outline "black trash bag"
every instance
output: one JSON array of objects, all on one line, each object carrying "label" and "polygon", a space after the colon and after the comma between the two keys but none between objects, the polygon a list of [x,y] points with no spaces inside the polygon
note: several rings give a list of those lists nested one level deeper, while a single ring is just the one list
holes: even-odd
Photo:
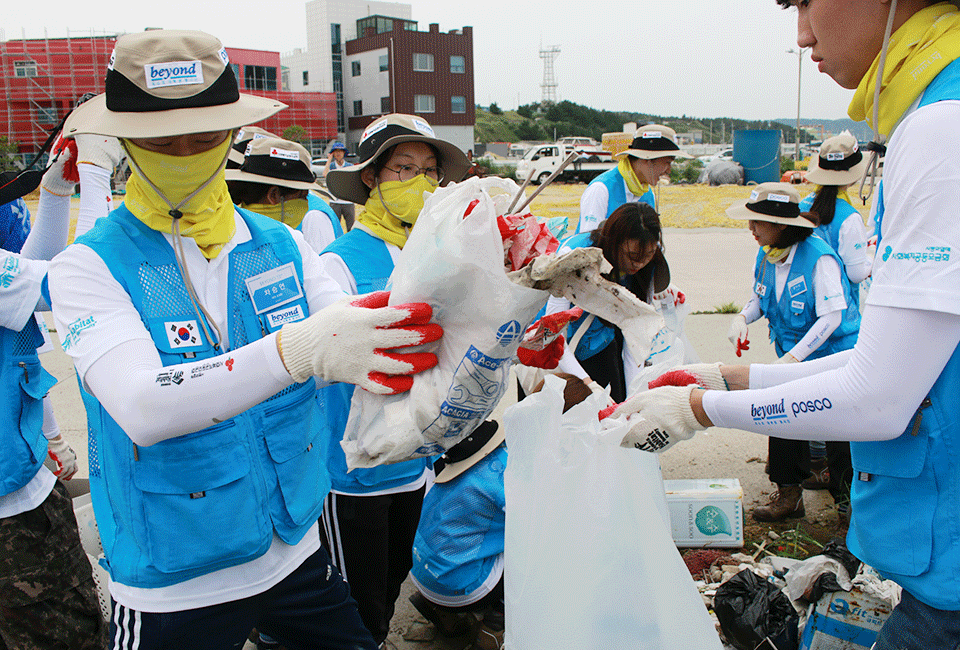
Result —
[{"label": "black trash bag", "polygon": [[807,590],[803,595],[803,599],[809,602],[818,602],[824,593],[840,591],[844,591],[838,581],[836,574],[830,572],[821,574]]},{"label": "black trash bag", "polygon": [[714,609],[725,637],[732,645],[740,650],[797,650],[799,645],[798,614],[785,594],[775,585],[745,568],[719,587],[714,598]]},{"label": "black trash bag", "polygon": [[836,560],[841,563],[847,571],[850,580],[856,575],[861,563],[847,548],[842,540],[834,539],[827,543],[820,554]]}]

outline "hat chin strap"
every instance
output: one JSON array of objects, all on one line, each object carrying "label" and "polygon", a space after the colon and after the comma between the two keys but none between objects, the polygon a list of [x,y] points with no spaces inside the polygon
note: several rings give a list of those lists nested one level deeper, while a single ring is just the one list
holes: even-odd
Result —
[{"label": "hat chin strap", "polygon": [[[891,0],[884,35],[877,72],[877,77],[874,91],[873,114],[873,131],[874,139],[864,147],[871,153],[859,187],[859,195],[864,206],[873,192],[879,168],[879,160],[886,152],[886,135],[879,133],[879,100],[888,48],[897,7],[897,0]],[[864,190],[869,177],[869,188],[865,193]]]},{"label": "hat chin strap", "polygon": [[[215,350],[219,350],[221,346],[222,335],[215,321],[200,301],[192,282],[185,260],[182,238],[180,231],[180,220],[183,215],[180,209],[212,183],[227,164],[232,147],[228,147],[224,157],[217,169],[210,177],[195,190],[175,206],[162,191],[143,171],[127,147],[125,139],[119,139],[126,154],[129,162],[148,185],[170,208],[168,213],[172,218],[171,234],[173,238],[175,258],[178,268],[185,280],[185,286],[207,340],[212,344]],[[211,336],[207,326],[207,321],[216,333],[216,340]],[[234,129],[228,137],[232,141],[236,136],[238,130]]]}]

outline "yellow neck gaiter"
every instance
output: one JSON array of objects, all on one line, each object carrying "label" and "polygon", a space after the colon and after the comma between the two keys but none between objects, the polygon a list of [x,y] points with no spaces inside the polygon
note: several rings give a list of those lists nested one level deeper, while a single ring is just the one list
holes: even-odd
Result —
[{"label": "yellow neck gaiter", "polygon": [[215,258],[235,232],[234,210],[224,177],[223,163],[233,139],[227,136],[224,142],[209,151],[188,156],[174,156],[150,151],[137,146],[128,140],[124,143],[128,153],[135,163],[131,165],[133,172],[126,185],[125,205],[135,216],[151,229],[161,232],[172,233],[173,218],[169,214],[171,207],[143,177],[144,174],[175,207],[214,175],[214,180],[195,196],[178,208],[183,215],[180,219],[180,235],[193,238],[207,260]]},{"label": "yellow neck gaiter", "polygon": [[763,246],[762,248],[765,253],[768,260],[772,263],[778,262],[786,258],[790,251],[791,247],[783,248],[775,248],[768,246]]},{"label": "yellow neck gaiter", "polygon": [[424,203],[423,193],[433,193],[439,183],[422,174],[408,181],[390,181],[379,183],[378,187],[373,188],[361,214],[357,217],[357,221],[367,227],[371,232],[385,241],[395,245],[402,249],[407,239],[409,231],[415,223]]},{"label": "yellow neck gaiter", "polygon": [[848,108],[849,117],[856,121],[865,121],[888,139],[892,130],[912,103],[918,98],[930,82],[949,64],[960,56],[960,13],[953,4],[944,2],[917,11],[890,37],[881,85],[877,125],[873,125],[873,107],[880,54],[875,60],[861,81]]},{"label": "yellow neck gaiter", "polygon": [[241,207],[257,213],[289,226],[295,229],[299,227],[308,211],[308,204],[307,199],[281,199],[281,202],[277,204],[263,204],[259,203],[249,204],[242,204]]},{"label": "yellow neck gaiter", "polygon": [[624,179],[627,188],[633,195],[638,197],[644,195],[650,186],[640,181],[633,168],[630,160],[630,156],[625,156],[618,162],[618,171]]}]

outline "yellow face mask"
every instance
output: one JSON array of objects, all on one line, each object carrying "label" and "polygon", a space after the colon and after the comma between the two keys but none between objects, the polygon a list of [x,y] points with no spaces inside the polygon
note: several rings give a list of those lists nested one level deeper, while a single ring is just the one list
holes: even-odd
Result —
[{"label": "yellow face mask", "polygon": [[421,174],[408,181],[389,181],[380,183],[372,189],[363,211],[357,220],[383,240],[402,248],[406,241],[409,229],[413,227],[424,204],[423,193],[432,193],[439,186],[437,181]]},{"label": "yellow face mask", "polygon": [[[185,156],[174,156],[151,151],[137,146],[128,140],[123,142],[132,161],[133,173],[127,183],[124,203],[131,212],[151,229],[168,233],[172,232],[171,202],[182,214],[180,221],[180,234],[194,239],[205,256],[213,260],[235,232],[234,210],[224,177],[223,163],[233,139],[228,136],[221,144],[206,152]],[[212,177],[212,181],[184,204],[179,204]],[[167,202],[157,191],[163,192]]]},{"label": "yellow face mask", "polygon": [[625,156],[618,162],[618,171],[624,179],[627,189],[635,196],[642,196],[649,189],[649,185],[640,181],[635,172],[631,163],[630,156]]},{"label": "yellow face mask", "polygon": [[260,203],[250,204],[243,204],[241,207],[257,213],[289,226],[294,229],[300,226],[308,210],[308,204],[307,199],[281,199],[280,203],[274,204],[264,204]]}]

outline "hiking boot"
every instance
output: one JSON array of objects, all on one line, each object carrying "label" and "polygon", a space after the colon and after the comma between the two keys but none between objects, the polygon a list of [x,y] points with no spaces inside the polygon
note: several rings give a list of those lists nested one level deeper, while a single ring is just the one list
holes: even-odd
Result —
[{"label": "hiking boot", "polygon": [[801,518],[805,516],[802,488],[798,485],[778,485],[778,490],[771,495],[769,502],[765,505],[754,508],[751,515],[756,521],[767,522],[775,522],[790,518]]},{"label": "hiking boot", "polygon": [[438,631],[443,635],[449,637],[455,637],[468,633],[475,623],[475,618],[467,613],[458,613],[443,609],[426,599],[418,590],[407,597],[410,602],[423,617],[435,625]]},{"label": "hiking boot", "polygon": [[812,475],[800,483],[801,487],[806,490],[822,490],[829,489],[830,485],[830,477],[826,459],[812,459],[810,468]]}]

